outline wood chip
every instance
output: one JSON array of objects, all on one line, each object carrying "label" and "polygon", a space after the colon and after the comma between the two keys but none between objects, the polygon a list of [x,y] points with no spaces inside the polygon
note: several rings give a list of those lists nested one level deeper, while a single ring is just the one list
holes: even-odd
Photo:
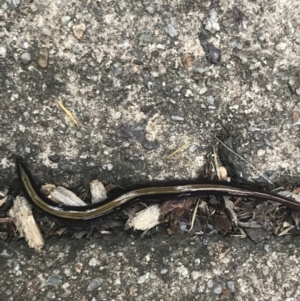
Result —
[{"label": "wood chip", "polygon": [[136,230],[141,230],[143,231],[148,230],[163,222],[163,221],[160,220],[161,214],[161,210],[159,204],[155,204],[139,212],[131,218],[130,217],[126,223],[126,227],[134,228]]},{"label": "wood chip", "polygon": [[223,181],[227,181],[227,171],[225,167],[223,166],[219,166],[218,175],[219,173],[219,180]]},{"label": "wood chip", "polygon": [[51,192],[51,196],[59,203],[72,206],[84,206],[87,204],[83,201],[78,197],[71,191],[63,187],[59,186],[58,186]]},{"label": "wood chip", "polygon": [[0,199],[0,207],[6,202],[7,198],[7,196],[2,199]]},{"label": "wood chip", "polygon": [[91,182],[90,183],[91,199],[92,203],[97,203],[102,201],[106,199],[107,197],[107,195],[106,190],[104,186],[100,181],[96,180],[95,180]]},{"label": "wood chip", "polygon": [[13,218],[15,218],[15,224],[19,232],[21,237],[25,237],[25,238],[28,243],[29,247],[33,248],[39,252],[43,248],[44,244],[44,240],[38,227],[32,214],[31,208],[27,200],[23,197],[18,196],[14,201],[13,207],[9,210],[8,215]]}]

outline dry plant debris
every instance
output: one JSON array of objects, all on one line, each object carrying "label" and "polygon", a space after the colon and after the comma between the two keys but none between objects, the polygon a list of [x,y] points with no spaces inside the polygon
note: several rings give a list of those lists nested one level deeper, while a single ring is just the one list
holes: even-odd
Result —
[{"label": "dry plant debris", "polygon": [[31,207],[26,199],[23,197],[18,196],[14,201],[14,205],[8,213],[9,216],[15,219],[15,224],[20,235],[20,237],[25,237],[26,241],[27,241],[29,246],[37,251],[39,251],[43,248],[44,244],[44,240],[32,214]]},{"label": "dry plant debris", "polygon": [[79,126],[78,122],[71,112],[63,105],[61,101],[57,100],[56,101],[59,106],[65,113],[73,122],[76,126]]}]

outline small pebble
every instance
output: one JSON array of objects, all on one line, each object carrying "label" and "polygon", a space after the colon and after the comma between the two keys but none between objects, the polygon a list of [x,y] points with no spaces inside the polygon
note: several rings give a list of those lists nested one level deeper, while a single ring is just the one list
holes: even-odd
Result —
[{"label": "small pebble", "polygon": [[299,88],[295,89],[296,96],[297,94],[299,97],[300,93],[300,88]]},{"label": "small pebble", "polygon": [[152,38],[152,31],[150,29],[146,28],[142,28],[138,33],[138,45],[142,47],[145,47],[151,42]]},{"label": "small pebble", "polygon": [[23,64],[29,64],[31,60],[31,54],[27,52],[25,53],[23,53],[20,57],[21,60]]},{"label": "small pebble", "polygon": [[52,33],[49,27],[43,27],[42,29],[42,33],[47,36],[50,37],[51,37]]},{"label": "small pebble", "polygon": [[177,121],[184,121],[184,118],[180,116],[178,116],[172,115],[171,118],[172,120]]},{"label": "small pebble", "polygon": [[58,163],[60,160],[60,156],[56,154],[48,156],[48,159],[54,163]]},{"label": "small pebble", "polygon": [[259,149],[257,152],[257,156],[259,157],[263,157],[264,156],[266,151],[263,149]]},{"label": "small pebble", "polygon": [[198,68],[195,68],[194,72],[199,74],[203,74],[208,70],[206,68],[196,67]]},{"label": "small pebble", "polygon": [[94,291],[96,289],[103,283],[103,280],[101,278],[97,278],[92,280],[91,281],[88,286],[87,289],[88,292]]},{"label": "small pebble", "polygon": [[196,145],[191,145],[189,148],[189,152],[193,153],[197,150],[198,146]]},{"label": "small pebble", "polygon": [[160,273],[163,274],[167,274],[168,270],[166,269],[161,269]]},{"label": "small pebble", "polygon": [[114,68],[113,72],[115,77],[118,77],[121,73],[122,75],[123,69],[123,67],[121,66],[116,66],[118,67]]},{"label": "small pebble", "polygon": [[155,10],[155,6],[151,3],[146,6],[146,11],[150,13],[150,14],[154,14],[156,9]]},{"label": "small pebble", "polygon": [[108,297],[106,292],[102,291],[100,291],[97,296],[97,299],[100,300],[108,300]]},{"label": "small pebble", "polygon": [[30,8],[32,12],[36,12],[38,9],[37,5],[35,5],[37,4],[33,2],[30,4]]},{"label": "small pebble", "polygon": [[148,280],[150,275],[148,271],[147,273],[139,277],[137,281],[138,284],[142,284]]},{"label": "small pebble", "polygon": [[25,40],[22,44],[22,48],[24,49],[28,49],[29,47],[29,43],[26,41]]},{"label": "small pebble", "polygon": [[63,16],[61,19],[61,24],[64,26],[68,24],[71,19],[71,17],[69,16]]},{"label": "small pebble", "polygon": [[292,86],[290,87],[294,86],[295,82],[295,79],[293,78],[289,78],[288,82],[289,86]]},{"label": "small pebble", "polygon": [[38,59],[38,65],[42,68],[46,68],[48,64],[48,61],[49,53],[47,48],[41,48],[40,50],[39,48]]},{"label": "small pebble", "polygon": [[287,44],[283,42],[280,42],[280,43],[275,46],[277,47],[275,47],[277,51],[285,51],[287,48]]},{"label": "small pebble", "polygon": [[166,27],[165,26],[165,31],[170,37],[174,38],[178,36],[179,35],[177,30],[176,30],[172,24],[168,23]]},{"label": "small pebble", "polygon": [[281,271],[277,271],[275,274],[275,277],[278,282],[280,282],[282,278],[282,274]]},{"label": "small pebble", "polygon": [[25,131],[25,126],[24,126],[21,124],[18,125],[19,131],[24,133]]},{"label": "small pebble", "polygon": [[51,300],[55,300],[56,298],[56,296],[54,292],[50,291],[48,291],[46,295],[46,299]]},{"label": "small pebble", "polygon": [[5,58],[7,53],[6,47],[2,46],[0,46],[0,58]]},{"label": "small pebble", "polygon": [[231,292],[235,292],[235,285],[233,281],[228,281],[227,284],[228,288],[230,291]]},{"label": "small pebble", "polygon": [[200,264],[201,260],[198,258],[197,257],[194,261],[195,266],[201,265]]},{"label": "small pebble", "polygon": [[191,273],[191,277],[194,281],[195,280],[199,279],[202,275],[202,273],[198,271],[194,271],[192,272]]},{"label": "small pebble", "polygon": [[180,266],[176,268],[176,272],[182,277],[187,278],[189,276],[189,272],[187,268],[183,266]]},{"label": "small pebble", "polygon": [[60,277],[56,275],[54,275],[50,277],[48,281],[48,284],[53,286],[57,286],[58,285],[60,281]]},{"label": "small pebble", "polygon": [[76,136],[78,139],[82,139],[83,136],[81,132],[79,131],[76,132]]},{"label": "small pebble", "polygon": [[110,163],[106,164],[105,164],[101,167],[104,169],[109,171],[113,169],[113,165]]},{"label": "small pebble", "polygon": [[210,279],[211,280],[208,280],[207,284],[208,288],[212,288],[214,285],[214,281]]},{"label": "small pebble", "polygon": [[211,96],[208,96],[206,101],[208,105],[209,105],[213,106],[215,101],[214,97],[210,95]]},{"label": "small pebble", "polygon": [[187,97],[192,97],[193,95],[192,91],[188,89],[187,89],[185,95],[185,97],[189,98]]},{"label": "small pebble", "polygon": [[90,259],[89,264],[89,266],[93,267],[100,266],[100,264],[101,264],[99,260],[95,258],[91,258],[93,259]]},{"label": "small pebble", "polygon": [[19,0],[11,0],[11,4],[16,8],[19,6],[21,1]]},{"label": "small pebble", "polygon": [[200,285],[197,290],[199,294],[200,293],[203,293],[205,290],[205,286],[204,285]]},{"label": "small pebble", "polygon": [[210,12],[210,15],[208,19],[207,17],[207,22],[205,28],[207,30],[211,32],[212,33],[214,33],[220,30],[220,25],[218,23],[218,18],[217,11],[214,9],[213,8]]},{"label": "small pebble", "polygon": [[219,284],[213,289],[215,290],[213,290],[215,294],[221,294],[223,290],[222,286],[223,285]]},{"label": "small pebble", "polygon": [[176,92],[180,92],[182,90],[183,86],[184,85],[176,85],[174,88],[175,93]]}]

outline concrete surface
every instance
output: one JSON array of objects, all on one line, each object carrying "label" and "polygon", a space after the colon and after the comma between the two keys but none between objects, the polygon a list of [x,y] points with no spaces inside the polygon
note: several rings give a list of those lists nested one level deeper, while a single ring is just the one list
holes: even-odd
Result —
[{"label": "concrete surface", "polygon": [[[277,184],[299,183],[300,158],[298,117],[300,94],[299,63],[300,41],[299,30],[300,2],[293,0],[221,1],[122,1],[0,0],[0,188],[9,187],[17,190],[14,156],[22,156],[40,181],[69,186],[87,185],[93,179],[125,186],[159,180],[196,178],[201,173],[208,148],[216,142],[211,134],[225,136],[229,147],[252,164],[256,171],[232,154],[227,155],[237,174],[247,179],[262,179],[262,175]],[[186,237],[164,235],[147,240],[129,236],[121,230],[115,237],[122,237],[121,241],[110,237],[96,242],[56,240],[48,240],[46,249],[39,255],[31,253],[22,242],[1,243],[2,278],[1,289],[6,300],[121,300],[218,300],[223,289],[230,292],[229,300],[299,300],[298,277],[298,237],[278,238],[256,245],[249,241],[218,236],[205,247],[199,245],[199,241]],[[213,64],[207,60],[198,38],[198,32],[204,32],[208,42],[221,51],[221,63]],[[78,128],[56,104],[59,99],[74,115],[79,123]],[[233,248],[223,263],[217,259],[218,250],[224,246]],[[190,143],[187,149],[168,161],[165,156],[186,143]],[[82,262],[84,268],[80,274],[73,270],[77,262]],[[143,265],[142,260],[149,254],[149,263]],[[96,289],[89,291],[89,285]]]}]

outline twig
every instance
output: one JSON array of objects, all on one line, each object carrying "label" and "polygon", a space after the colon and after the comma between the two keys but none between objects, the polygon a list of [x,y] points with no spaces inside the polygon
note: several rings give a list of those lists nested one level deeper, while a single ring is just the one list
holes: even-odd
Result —
[{"label": "twig", "polygon": [[168,159],[173,156],[177,153],[185,149],[190,146],[190,144],[192,143],[188,142],[186,143],[180,147],[178,148],[173,152],[165,157],[165,159]]},{"label": "twig", "polygon": [[197,201],[197,203],[194,210],[192,218],[190,230],[189,228],[188,232],[190,232],[193,228],[196,217],[198,207],[200,202],[200,197]]},{"label": "twig", "polygon": [[259,171],[249,162],[241,156],[232,150],[224,143],[212,133],[209,131],[205,131],[207,132],[211,135],[220,143],[228,150],[240,159],[244,161],[247,164],[254,170],[262,177],[267,181],[274,186],[274,184],[266,177]]},{"label": "twig", "polygon": [[69,117],[73,122],[76,126],[78,126],[78,122],[71,112],[58,100],[56,100],[57,103],[60,107],[65,113],[65,114],[69,116]]}]

